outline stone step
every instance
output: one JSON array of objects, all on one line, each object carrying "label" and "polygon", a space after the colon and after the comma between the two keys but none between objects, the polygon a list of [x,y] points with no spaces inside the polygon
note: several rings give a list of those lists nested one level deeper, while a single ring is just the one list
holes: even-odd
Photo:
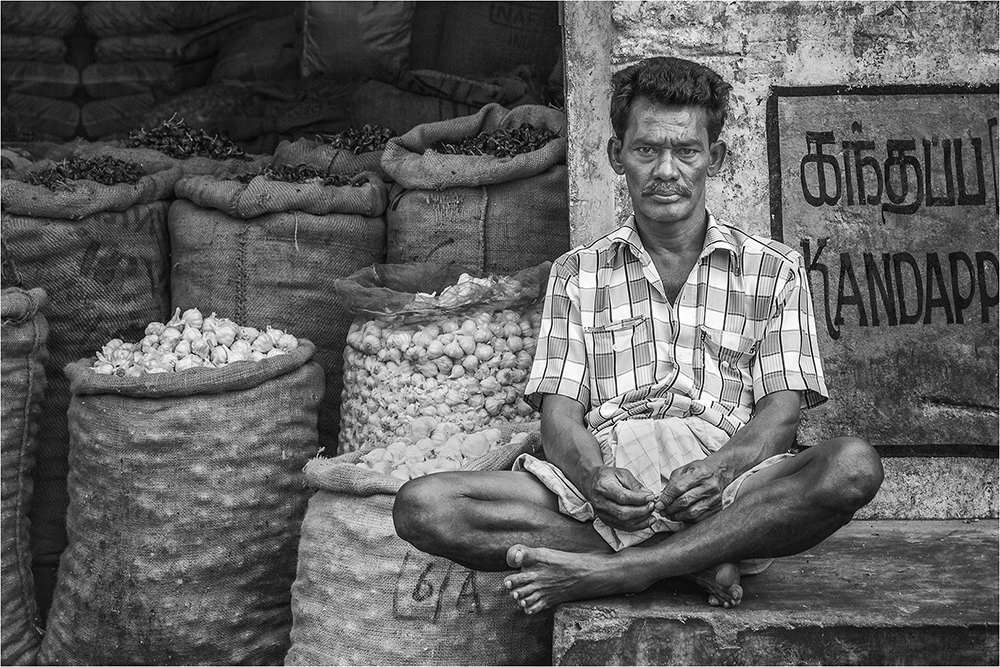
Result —
[{"label": "stone step", "polygon": [[816,547],[798,555],[777,560],[765,573],[744,579],[745,596],[742,605],[730,611],[707,606],[706,594],[690,583],[671,579],[640,593],[562,604],[554,616],[553,665],[597,664],[602,665],[652,664],[675,665],[880,665],[931,664],[998,665],[999,584],[998,523],[996,519],[932,521],[854,521]]}]

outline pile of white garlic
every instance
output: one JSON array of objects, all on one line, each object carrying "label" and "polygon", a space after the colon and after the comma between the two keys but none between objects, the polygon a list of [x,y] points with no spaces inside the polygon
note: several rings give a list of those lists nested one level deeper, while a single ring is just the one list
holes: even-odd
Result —
[{"label": "pile of white garlic", "polygon": [[[425,416],[413,419],[410,423],[408,435],[395,440],[383,448],[375,448],[364,453],[356,465],[377,471],[405,481],[436,472],[458,470],[469,462],[486,454],[503,443],[503,435],[500,429],[492,428],[466,434],[454,423]],[[508,443],[515,444],[528,437],[526,431],[512,435]]]},{"label": "pile of white garlic", "polygon": [[97,353],[97,359],[91,368],[95,373],[131,377],[138,377],[142,375],[182,371],[193,368],[217,368],[240,361],[256,361],[285,354],[298,346],[298,339],[293,335],[271,327],[262,332],[255,328],[240,326],[231,320],[213,315],[206,317],[197,309],[189,309],[183,312],[178,307],[173,317],[167,323],[153,322],[145,328],[145,337],[137,343],[129,343],[113,338]]}]

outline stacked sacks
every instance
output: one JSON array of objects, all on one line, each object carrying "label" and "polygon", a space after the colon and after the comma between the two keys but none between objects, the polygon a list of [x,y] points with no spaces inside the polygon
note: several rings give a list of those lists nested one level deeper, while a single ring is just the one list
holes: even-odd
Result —
[{"label": "stacked sacks", "polygon": [[[318,491],[311,497],[302,524],[297,576],[292,587],[293,627],[285,665],[409,665],[537,665],[551,662],[551,612],[527,616],[502,589],[505,572],[478,572],[416,550],[395,534],[391,510],[403,480],[370,469],[362,463],[365,452],[357,451],[332,459],[314,459],[305,467],[306,482]],[[519,453],[541,450],[536,422],[504,430],[504,444],[462,466],[464,470],[507,470]],[[519,441],[511,434],[523,429],[529,436]]]},{"label": "stacked sacks", "polygon": [[83,20],[89,33],[96,38],[94,49],[96,61],[82,72],[82,86],[94,100],[83,106],[82,121],[86,136],[93,139],[117,135],[134,127],[161,99],[205,83],[209,79],[222,44],[239,30],[252,13],[250,3],[242,2],[90,2],[83,8]]},{"label": "stacked sacks", "polygon": [[[418,126],[389,142],[382,157],[382,168],[395,180],[387,220],[388,227],[387,262],[454,262],[490,273],[511,273],[556,257],[569,249],[566,117],[562,112],[532,104],[508,110],[496,104],[488,104],[472,116]],[[498,133],[553,137],[539,147],[517,141],[492,141]],[[450,152],[469,141],[476,144],[473,155]],[[497,156],[496,151],[514,148],[534,148],[511,156]]]},{"label": "stacked sacks", "polygon": [[419,125],[473,115],[485,105],[493,103],[509,108],[541,102],[529,90],[528,84],[519,76],[461,76],[433,70],[401,70],[385,80],[369,80],[360,86],[351,100],[352,117],[369,122],[393,127],[405,132]]},{"label": "stacked sacks", "polygon": [[[67,161],[58,165],[43,161],[2,182],[2,239],[5,279],[12,285],[45,289],[50,300],[45,312],[50,326],[46,371],[48,386],[42,406],[35,477],[35,497],[31,513],[31,539],[36,578],[50,582],[66,542],[67,479],[69,438],[66,415],[70,397],[69,384],[61,369],[68,363],[91,354],[110,337],[140,339],[147,322],[164,319],[169,313],[169,256],[167,214],[174,184],[182,173],[178,167],[157,171],[104,161]],[[78,172],[90,178],[73,178],[73,164]],[[113,182],[124,178],[135,182]],[[44,582],[36,582],[41,592]]]},{"label": "stacked sacks", "polygon": [[79,12],[73,2],[5,2],[0,13],[2,28],[2,71],[4,115],[11,114],[15,135],[6,139],[59,141],[75,137],[81,113],[78,105],[70,100],[80,84],[80,72],[66,61],[67,49],[66,38],[75,28]]},{"label": "stacked sacks", "polygon": [[294,579],[299,527],[308,500],[301,468],[317,451],[316,411],[323,388],[323,372],[311,359],[313,345],[301,338],[296,347],[284,355],[226,365],[128,377],[94,372],[92,357],[67,366],[73,397],[68,412],[71,434],[68,530],[71,541],[59,565],[59,578],[39,656],[41,665],[82,664],[107,665],[278,664],[289,646],[291,584]]},{"label": "stacked sacks", "polygon": [[0,633],[0,658],[5,665],[34,665],[41,639],[35,594],[28,524],[28,513],[32,503],[33,487],[32,475],[37,447],[37,420],[44,389],[48,324],[42,312],[46,299],[44,291],[38,288],[29,291],[7,287],[0,297],[0,315],[2,319],[2,360],[0,364],[0,395],[2,463],[2,521],[0,525],[2,540],[2,621]]},{"label": "stacked sacks", "polygon": [[259,328],[269,325],[301,333],[316,344],[316,358],[326,373],[326,395],[320,407],[319,425],[320,445],[328,452],[336,452],[342,379],[343,350],[351,318],[332,288],[335,280],[384,259],[386,187],[377,177],[366,173],[350,176],[322,172],[303,166],[271,166],[260,173],[184,176],[176,187],[177,200],[170,209],[170,230],[172,254],[171,285],[173,303],[184,309],[195,303],[199,308]]}]

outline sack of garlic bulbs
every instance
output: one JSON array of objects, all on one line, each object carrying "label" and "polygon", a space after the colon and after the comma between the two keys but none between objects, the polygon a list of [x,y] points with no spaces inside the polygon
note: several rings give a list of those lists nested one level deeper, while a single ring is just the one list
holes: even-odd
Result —
[{"label": "sack of garlic bulbs", "polygon": [[334,283],[347,309],[357,315],[349,331],[344,352],[344,385],[341,408],[340,453],[389,445],[410,434],[412,420],[425,416],[450,423],[462,433],[470,434],[508,423],[519,423],[539,418],[537,412],[522,399],[532,364],[550,262],[508,276],[477,276],[459,267],[426,263],[395,265],[376,265]]},{"label": "sack of garlic bulbs", "polygon": [[[403,480],[359,465],[370,452],[356,451],[334,458],[318,457],[309,461],[304,470],[307,483],[314,491],[301,524],[297,577],[291,588],[293,620],[290,649],[285,658],[285,665],[536,665],[551,662],[552,632],[551,612],[528,615],[511,602],[501,583],[508,572],[476,572],[442,557],[421,553],[396,535],[391,512]],[[463,470],[508,470],[521,453],[541,454],[539,422],[504,425],[502,438],[488,453],[465,462]]]},{"label": "sack of garlic bulbs", "polygon": [[[279,664],[287,651],[292,618],[289,591],[295,576],[299,527],[310,493],[304,483],[303,466],[319,452],[317,416],[325,385],[323,368],[312,358],[316,347],[307,339],[262,340],[272,334],[248,332],[191,310],[163,324],[155,338],[175,351],[153,354],[152,340],[125,356],[120,345],[111,352],[112,373],[98,372],[91,357],[65,367],[73,396],[67,413],[70,433],[67,529],[71,538],[59,564],[57,582],[39,657],[39,664]],[[265,356],[259,361],[237,360],[242,341]],[[199,367],[178,371],[177,365],[193,356],[205,362]],[[253,346],[281,349],[283,340],[289,351],[271,356]],[[171,365],[169,357],[188,344],[193,348]],[[216,338],[206,360],[198,343]],[[136,365],[136,355],[150,355]]]}]

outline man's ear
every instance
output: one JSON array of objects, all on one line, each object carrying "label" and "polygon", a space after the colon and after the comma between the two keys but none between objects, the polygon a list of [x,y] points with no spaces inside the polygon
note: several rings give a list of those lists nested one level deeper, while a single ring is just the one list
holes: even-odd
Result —
[{"label": "man's ear", "polygon": [[609,161],[613,170],[619,175],[623,175],[625,173],[625,169],[621,159],[621,153],[622,145],[620,140],[616,137],[612,136],[608,142],[607,149]]},{"label": "man's ear", "polygon": [[716,176],[723,168],[728,151],[728,148],[725,142],[721,140],[718,140],[711,145],[709,150],[710,156],[710,162],[707,174],[712,177]]}]

